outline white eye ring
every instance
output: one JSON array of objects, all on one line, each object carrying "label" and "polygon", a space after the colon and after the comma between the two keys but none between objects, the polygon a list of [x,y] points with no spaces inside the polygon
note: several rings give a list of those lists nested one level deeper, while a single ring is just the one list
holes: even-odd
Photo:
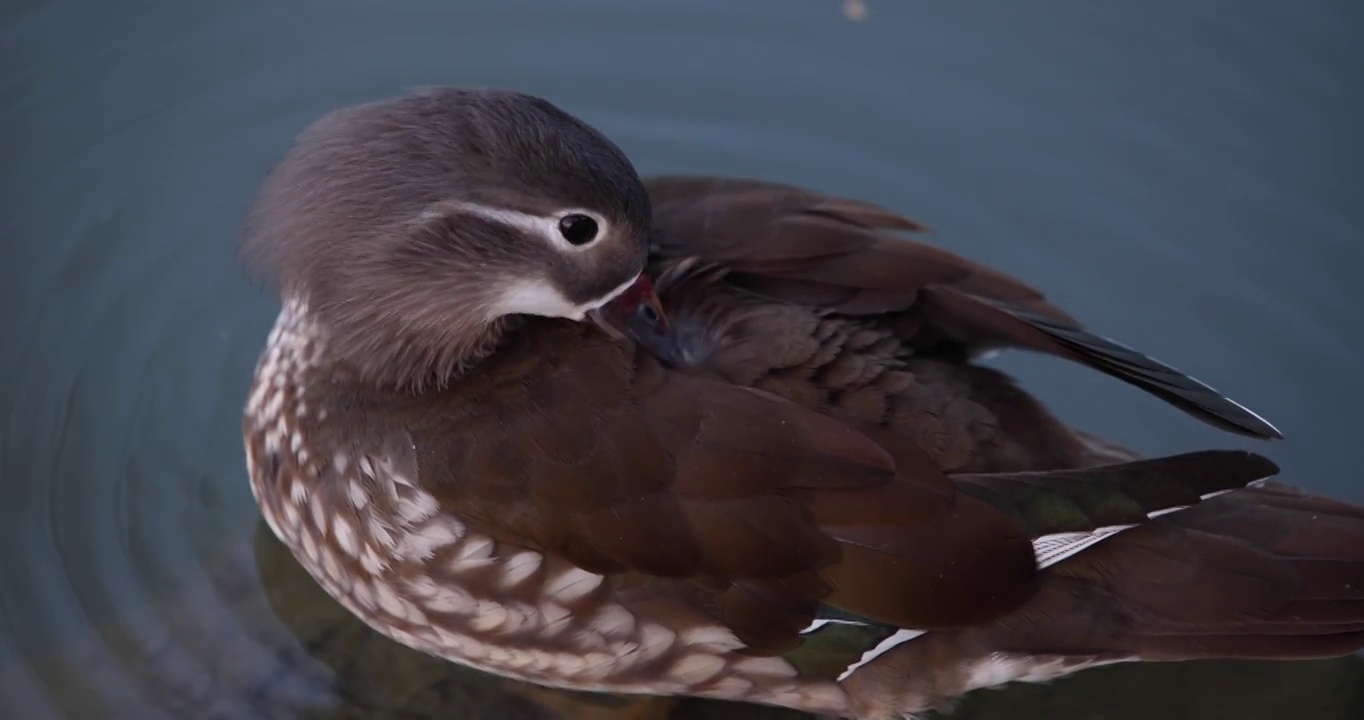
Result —
[{"label": "white eye ring", "polygon": [[535,217],[535,222],[541,226],[539,234],[561,249],[569,251],[583,251],[589,249],[608,235],[611,229],[605,218],[598,213],[580,208],[567,208],[547,218]]},{"label": "white eye ring", "polygon": [[558,231],[563,240],[576,247],[588,245],[600,237],[600,225],[595,218],[587,214],[574,212],[565,214],[560,217],[558,223]]}]

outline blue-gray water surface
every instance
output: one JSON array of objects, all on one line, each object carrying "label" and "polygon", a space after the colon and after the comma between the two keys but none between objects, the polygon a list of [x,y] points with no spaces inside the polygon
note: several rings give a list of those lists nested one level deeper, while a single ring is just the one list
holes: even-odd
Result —
[{"label": "blue-gray water surface", "polygon": [[[925,221],[941,244],[1030,280],[1090,325],[1210,382],[1275,421],[1288,439],[1260,447],[1281,463],[1287,483],[1364,502],[1360,468],[1360,312],[1364,222],[1360,144],[1363,5],[1341,1],[1015,2],[768,0],[405,2],[126,0],[122,2],[9,0],[0,11],[0,428],[0,716],[7,718],[757,718],[752,708],[715,703],[603,698],[545,691],[443,664],[381,640],[325,597],[262,526],[245,477],[239,418],[250,373],[277,305],[244,276],[233,252],[245,210],[261,178],[305,124],[330,109],[428,84],[504,85],[547,96],[612,135],[646,172],[697,172],[765,177],[874,201]],[[1297,663],[1210,663],[1106,668],[1052,684],[979,693],[957,706],[957,718],[1364,718],[1364,661],[1350,659]],[[1072,422],[1154,453],[1214,446],[1250,447],[1106,377],[1055,360],[1013,353],[997,359]]]}]

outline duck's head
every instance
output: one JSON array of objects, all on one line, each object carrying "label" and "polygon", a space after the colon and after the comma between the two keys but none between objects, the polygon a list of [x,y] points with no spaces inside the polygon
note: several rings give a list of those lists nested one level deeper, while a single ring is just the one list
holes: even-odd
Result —
[{"label": "duck's head", "polygon": [[[659,308],[643,271],[649,246],[650,210],[648,195],[626,155],[602,134],[543,99],[509,91],[439,88],[332,112],[309,126],[264,183],[250,215],[242,247],[244,260],[288,298],[305,303],[313,320],[327,331],[329,352],[372,382],[419,387],[444,381],[489,353],[512,317],[530,315],[596,322],[610,330],[642,303]],[[615,299],[610,312],[600,310]]]}]

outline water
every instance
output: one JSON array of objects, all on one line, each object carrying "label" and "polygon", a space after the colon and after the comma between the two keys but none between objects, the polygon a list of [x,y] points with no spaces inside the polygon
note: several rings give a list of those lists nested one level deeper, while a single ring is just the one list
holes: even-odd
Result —
[{"label": "water", "polygon": [[[499,2],[9,1],[0,12],[0,327],[6,340],[0,352],[0,484],[0,716],[19,718],[665,717],[754,717],[749,708],[708,703],[596,699],[537,690],[435,662],[379,639],[325,598],[261,526],[244,474],[238,419],[251,369],[276,307],[242,275],[232,253],[242,217],[257,183],[303,125],[328,109],[430,83],[506,85],[549,96],[614,136],[647,172],[709,172],[785,180],[883,203],[928,222],[942,243],[1032,280],[1087,322],[1209,381],[1273,419],[1290,439],[1267,447],[1295,484],[1364,502],[1356,455],[1364,388],[1356,375],[1364,347],[1354,318],[1362,299],[1351,278],[1364,266],[1359,70],[1364,65],[1359,4],[1332,2],[1047,3],[867,0],[865,22],[848,20],[838,0]],[[957,718],[1358,717],[1364,707],[1364,661],[1108,668],[1055,684],[980,694],[961,704]],[[1204,427],[1116,382],[1049,359],[1012,355],[999,360],[1074,422],[1153,452],[1249,444]]]}]

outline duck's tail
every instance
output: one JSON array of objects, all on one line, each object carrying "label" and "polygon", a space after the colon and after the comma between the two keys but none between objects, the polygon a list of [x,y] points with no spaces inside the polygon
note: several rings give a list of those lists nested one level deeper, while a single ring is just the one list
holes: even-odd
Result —
[{"label": "duck's tail", "polygon": [[1148,661],[1208,658],[1316,658],[1347,654],[1364,647],[1364,508],[1271,483],[1225,494],[1126,531],[1054,566],[1037,601],[1047,603],[1048,613],[1010,631],[995,630],[1000,649],[1045,649],[1120,652]]},{"label": "duck's tail", "polygon": [[897,648],[844,684],[855,699],[897,698],[884,708],[912,715],[969,691],[1015,681],[1048,681],[1090,667],[1117,662],[1216,659],[1294,660],[1338,657],[1364,649],[1364,507],[1266,483],[1221,494],[1118,532],[1048,566],[1039,579],[1039,592],[1018,609],[987,624],[926,634]]}]

